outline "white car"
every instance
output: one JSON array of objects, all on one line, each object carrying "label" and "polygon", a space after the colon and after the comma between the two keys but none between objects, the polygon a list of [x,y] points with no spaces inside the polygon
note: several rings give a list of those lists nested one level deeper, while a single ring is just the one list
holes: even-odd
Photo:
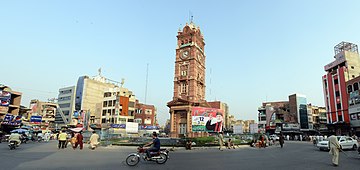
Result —
[{"label": "white car", "polygon": [[[357,141],[350,137],[344,136],[336,136],[340,144],[342,150],[343,149],[351,149],[355,150],[359,147],[359,143]],[[319,142],[318,141],[317,147],[321,150],[329,150],[329,144],[328,140],[324,140]]]},{"label": "white car", "polygon": [[274,134],[272,135],[270,135],[270,139],[274,139],[272,140],[277,141],[279,140],[279,136],[278,136]]}]

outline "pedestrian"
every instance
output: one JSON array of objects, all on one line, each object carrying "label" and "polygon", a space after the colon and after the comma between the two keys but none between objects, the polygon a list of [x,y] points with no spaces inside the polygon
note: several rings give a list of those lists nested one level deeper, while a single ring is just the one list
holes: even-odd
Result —
[{"label": "pedestrian", "polygon": [[223,151],[223,148],[222,148],[224,144],[223,132],[219,132],[219,136],[218,134],[219,140],[219,150],[222,151]]},{"label": "pedestrian", "polygon": [[330,136],[328,140],[329,142],[330,150],[329,154],[332,155],[332,163],[334,166],[338,166],[339,153],[340,145],[338,140],[336,136],[332,135],[333,136]]},{"label": "pedestrian", "polygon": [[290,140],[290,136],[288,134],[286,137],[288,141]]},{"label": "pedestrian", "polygon": [[77,145],[80,145],[80,150],[84,149],[83,148],[83,136],[81,130],[76,136],[76,141],[74,149],[75,149],[79,146]]},{"label": "pedestrian", "polygon": [[192,140],[191,139],[187,141],[186,144],[186,150],[191,150],[192,148]]},{"label": "pedestrian", "polygon": [[284,137],[282,133],[283,132],[280,132],[279,141],[281,148],[283,148],[284,141]]},{"label": "pedestrian", "polygon": [[67,134],[63,131],[61,131],[58,137],[59,144],[58,145],[58,149],[62,148],[63,150],[65,148],[65,144],[67,140]]},{"label": "pedestrian", "polygon": [[89,141],[90,147],[93,151],[97,146],[99,144],[98,139],[99,139],[99,135],[95,133],[97,132],[93,131],[92,133],[93,133],[90,137]]}]

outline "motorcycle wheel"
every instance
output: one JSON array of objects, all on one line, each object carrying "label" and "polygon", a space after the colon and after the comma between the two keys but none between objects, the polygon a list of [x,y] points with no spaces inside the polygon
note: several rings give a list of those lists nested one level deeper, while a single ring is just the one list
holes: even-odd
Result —
[{"label": "motorcycle wheel", "polygon": [[138,164],[140,160],[140,158],[138,156],[134,155],[129,155],[126,159],[126,164],[129,166],[134,166]]},{"label": "motorcycle wheel", "polygon": [[164,164],[167,160],[167,155],[163,153],[160,153],[160,157],[162,158],[156,160],[156,163],[160,164]]}]

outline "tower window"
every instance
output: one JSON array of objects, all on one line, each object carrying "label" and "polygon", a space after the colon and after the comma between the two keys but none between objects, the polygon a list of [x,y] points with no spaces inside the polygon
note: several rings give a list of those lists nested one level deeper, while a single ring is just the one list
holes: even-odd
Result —
[{"label": "tower window", "polygon": [[348,85],[347,89],[348,93],[350,93],[354,90],[352,90],[352,85]]},{"label": "tower window", "polygon": [[354,69],[354,66],[351,66],[351,69]]},{"label": "tower window", "polygon": [[334,84],[338,84],[338,79],[334,79]]},{"label": "tower window", "polygon": [[358,83],[354,83],[353,88],[354,86],[354,91],[355,91],[359,90],[359,86]]},{"label": "tower window", "polygon": [[352,78],[355,78],[355,75],[352,75]]},{"label": "tower window", "polygon": [[181,83],[181,93],[187,93],[187,86],[186,82],[182,82],[184,83]]},{"label": "tower window", "polygon": [[340,96],[340,95],[339,91],[336,91],[335,93],[336,97]]},{"label": "tower window", "polygon": [[341,103],[338,103],[337,105],[337,109],[341,109]]}]

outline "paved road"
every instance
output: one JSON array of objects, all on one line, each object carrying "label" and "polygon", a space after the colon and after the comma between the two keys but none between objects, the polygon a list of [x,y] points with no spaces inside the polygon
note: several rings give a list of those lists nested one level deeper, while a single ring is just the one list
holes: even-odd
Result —
[{"label": "paved road", "polygon": [[340,162],[340,167],[332,167],[330,160],[330,155],[324,151],[320,151],[309,143],[299,142],[287,142],[284,148],[275,147],[271,147],[263,149],[244,147],[238,149],[221,151],[213,148],[188,151],[180,149],[170,153],[171,158],[166,164],[161,165],[151,162],[141,162],[135,167],[128,167],[124,162],[127,155],[136,149],[133,147],[109,147],[97,148],[97,150],[93,151],[86,148],[82,151],[69,148],[62,150],[56,149],[56,141],[48,143],[28,143],[15,150],[9,150],[5,143],[0,143],[0,169],[15,169],[19,170],[36,169],[72,169],[76,170],[87,169],[85,170],[94,169],[98,170],[107,169],[167,169],[171,170],[176,169],[202,169],[206,170],[235,169],[244,169],[249,170],[254,169],[279,170],[277,169],[298,170],[308,170],[337,169],[356,170],[360,169],[360,158],[355,151],[346,151],[350,158],[341,153]]}]

